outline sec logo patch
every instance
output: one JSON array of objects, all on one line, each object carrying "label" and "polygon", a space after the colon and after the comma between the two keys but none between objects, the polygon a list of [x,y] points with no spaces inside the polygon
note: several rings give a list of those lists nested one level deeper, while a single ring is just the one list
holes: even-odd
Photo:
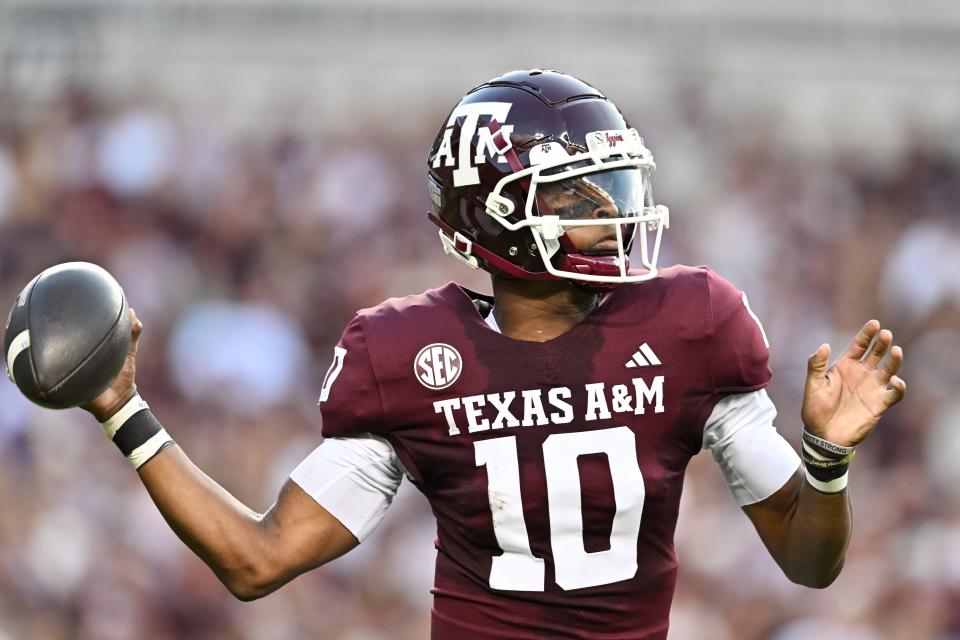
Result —
[{"label": "sec logo patch", "polygon": [[422,348],[414,359],[414,373],[420,383],[429,389],[436,390],[447,388],[456,382],[462,372],[462,360],[458,351],[451,346],[443,343],[433,343]]}]

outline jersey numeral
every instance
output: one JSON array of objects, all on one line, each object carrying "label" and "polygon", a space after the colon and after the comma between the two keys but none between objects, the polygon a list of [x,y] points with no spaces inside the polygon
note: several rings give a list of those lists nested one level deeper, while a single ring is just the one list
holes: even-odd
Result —
[{"label": "jersey numeral", "polygon": [[324,403],[329,397],[330,392],[333,385],[342,370],[344,360],[347,350],[339,346],[334,346],[334,359],[329,368],[325,376],[321,389],[319,401]]},{"label": "jersey numeral", "polygon": [[[628,427],[623,426],[595,431],[552,434],[544,441],[543,452],[549,508],[551,546],[557,583],[564,591],[612,583],[634,577],[637,570],[637,544],[645,495],[643,477],[637,461],[635,436]],[[476,466],[487,466],[488,494],[495,536],[503,554],[493,557],[489,582],[492,589],[542,592],[545,588],[545,560],[533,556],[523,513],[516,436],[475,441]],[[613,483],[616,512],[613,519],[609,550],[585,552],[578,456],[606,453]]]}]

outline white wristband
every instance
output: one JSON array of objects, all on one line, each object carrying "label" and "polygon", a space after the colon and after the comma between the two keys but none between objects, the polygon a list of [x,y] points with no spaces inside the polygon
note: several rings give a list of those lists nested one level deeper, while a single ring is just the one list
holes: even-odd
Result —
[{"label": "white wristband", "polygon": [[812,476],[809,470],[805,470],[806,479],[809,484],[817,490],[823,493],[838,493],[846,489],[848,484],[848,472],[837,478],[830,481],[821,481]]},{"label": "white wristband", "polygon": [[136,392],[125,405],[112,416],[100,424],[107,437],[112,441],[116,433],[125,422],[136,413],[145,409],[149,409],[149,405]]},{"label": "white wristband", "polygon": [[169,443],[174,441],[162,427],[160,431],[153,435],[150,439],[127,456],[127,460],[133,465],[134,469],[138,469],[146,462],[154,456]]}]

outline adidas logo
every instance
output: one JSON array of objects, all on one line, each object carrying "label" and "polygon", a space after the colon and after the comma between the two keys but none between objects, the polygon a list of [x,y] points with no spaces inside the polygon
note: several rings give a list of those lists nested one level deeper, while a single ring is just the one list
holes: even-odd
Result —
[{"label": "adidas logo", "polygon": [[626,362],[625,367],[630,368],[657,366],[662,364],[660,360],[647,343],[643,343],[633,355],[630,360]]}]

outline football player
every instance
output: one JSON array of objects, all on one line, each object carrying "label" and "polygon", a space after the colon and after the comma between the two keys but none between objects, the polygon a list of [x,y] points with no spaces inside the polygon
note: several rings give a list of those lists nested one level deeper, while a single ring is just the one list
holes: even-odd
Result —
[{"label": "football player", "polygon": [[[323,442],[293,471],[272,508],[264,515],[247,508],[192,464],[134,391],[135,352],[142,325],[137,321],[127,365],[111,388],[88,407],[131,461],[168,523],[238,598],[263,597],[300,574],[334,559],[366,539],[385,515],[404,475],[428,498],[437,521],[437,559],[432,626],[434,638],[665,638],[677,570],[673,540],[685,468],[700,449],[710,449],[738,503],[789,580],[811,587],[827,587],[840,573],[852,528],[846,478],[854,449],[904,393],[906,384],[896,374],[904,356],[888,330],[869,320],[833,365],[826,343],[810,357],[802,407],[802,450],[799,456],[772,426],[776,410],[764,390],[770,380],[767,338],[741,291],[707,268],[657,267],[660,240],[670,221],[667,208],[654,204],[651,187],[653,156],[613,103],[591,85],[559,72],[535,70],[506,73],[472,90],[455,106],[441,127],[427,159],[431,213],[445,252],[492,275],[492,298],[452,284],[360,311],[346,327],[320,391]],[[631,251],[640,255],[638,268],[630,268]]]}]

